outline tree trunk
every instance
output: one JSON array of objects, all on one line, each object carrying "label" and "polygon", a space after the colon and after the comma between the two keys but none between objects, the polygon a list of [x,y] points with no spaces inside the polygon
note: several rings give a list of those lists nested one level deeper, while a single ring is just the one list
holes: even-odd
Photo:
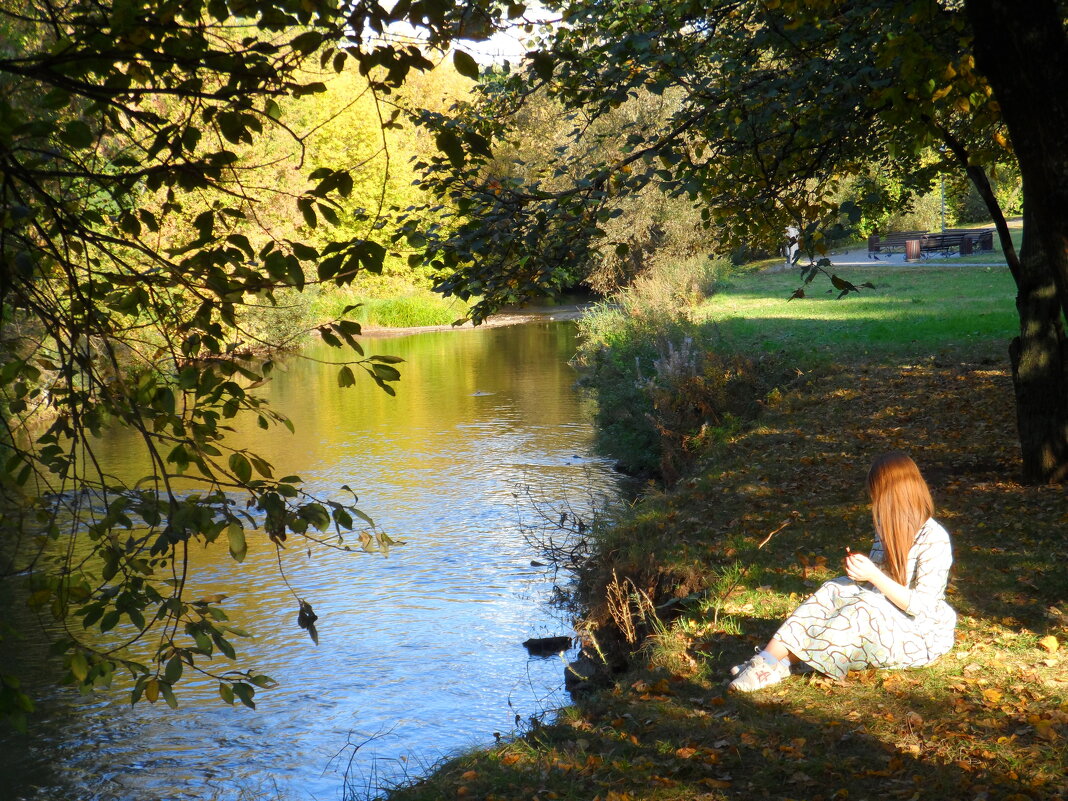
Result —
[{"label": "tree trunk", "polygon": [[1068,478],[1068,342],[1065,337],[1065,321],[1068,317],[1068,92],[1068,39],[1056,0],[967,0],[966,6],[975,36],[975,56],[979,67],[991,83],[1011,138],[1023,179],[1024,215],[1023,240],[1018,263],[1013,271],[1018,291],[1016,302],[1021,331],[1010,346],[1024,478],[1027,483],[1058,482]]}]

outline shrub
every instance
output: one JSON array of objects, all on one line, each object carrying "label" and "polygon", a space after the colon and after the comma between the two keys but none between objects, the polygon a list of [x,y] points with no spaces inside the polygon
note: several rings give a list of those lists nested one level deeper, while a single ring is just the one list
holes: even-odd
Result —
[{"label": "shrub", "polygon": [[598,404],[596,419],[598,449],[617,461],[619,469],[634,475],[658,478],[669,485],[679,479],[709,441],[737,427],[739,420],[752,417],[763,390],[756,368],[747,358],[731,354],[712,338],[711,329],[700,329],[688,318],[689,307],[711,289],[717,270],[710,270],[706,261],[697,269],[684,263],[672,269],[652,270],[611,301],[594,308],[579,323],[581,343],[577,362],[585,372],[580,384],[596,393]]}]

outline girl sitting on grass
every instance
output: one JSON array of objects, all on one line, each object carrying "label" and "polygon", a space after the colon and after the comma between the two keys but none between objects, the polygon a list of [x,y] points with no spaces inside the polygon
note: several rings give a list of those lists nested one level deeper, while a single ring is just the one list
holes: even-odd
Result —
[{"label": "girl sitting on grass", "polygon": [[849,670],[872,668],[906,668],[927,665],[953,648],[956,615],[944,599],[952,557],[949,535],[932,517],[933,504],[930,492],[914,461],[903,453],[890,453],[876,459],[867,476],[875,533],[870,557],[846,549],[845,576],[826,582],[789,617],[763,649],[749,661],[733,669],[729,690],[748,693],[777,683],[789,675],[791,663],[803,663],[833,679],[842,679]]}]

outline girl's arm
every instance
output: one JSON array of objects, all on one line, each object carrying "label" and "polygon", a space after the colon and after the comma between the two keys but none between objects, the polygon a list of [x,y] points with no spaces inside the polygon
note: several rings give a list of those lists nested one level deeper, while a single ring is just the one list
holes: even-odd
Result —
[{"label": "girl's arm", "polygon": [[851,552],[847,557],[845,565],[847,576],[857,582],[869,582],[893,603],[902,610],[908,612],[912,591],[892,579],[884,573],[865,555]]},{"label": "girl's arm", "polygon": [[885,574],[869,559],[860,554],[850,553],[846,561],[846,573],[854,581],[869,581],[897,606],[911,616],[930,611],[944,596],[952,560],[952,553],[948,534],[935,521],[929,521],[914,543],[916,562],[911,589],[898,583]]}]

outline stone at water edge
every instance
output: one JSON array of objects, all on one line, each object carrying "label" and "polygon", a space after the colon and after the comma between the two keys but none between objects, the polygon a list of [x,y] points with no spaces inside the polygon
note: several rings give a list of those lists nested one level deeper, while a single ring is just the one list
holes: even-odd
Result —
[{"label": "stone at water edge", "polygon": [[525,641],[522,643],[527,649],[530,654],[538,656],[547,656],[565,651],[571,647],[572,641],[570,637],[566,636],[554,636],[556,637],[532,638]]}]

